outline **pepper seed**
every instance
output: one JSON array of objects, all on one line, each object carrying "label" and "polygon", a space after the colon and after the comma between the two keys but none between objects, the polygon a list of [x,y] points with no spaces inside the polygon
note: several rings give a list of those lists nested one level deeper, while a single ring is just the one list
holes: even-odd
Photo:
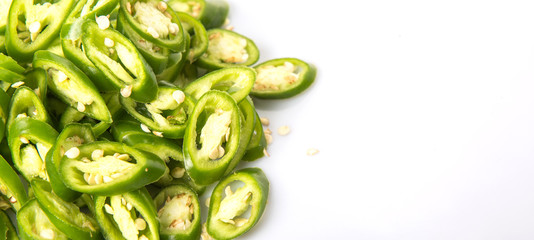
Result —
[{"label": "pepper seed", "polygon": [[167,5],[164,1],[160,1],[157,5],[158,10],[162,11],[160,12],[165,12],[167,9]]},{"label": "pepper seed", "polygon": [[10,86],[13,88],[17,88],[25,84],[23,81],[19,81],[14,83]]},{"label": "pepper seed", "polygon": [[163,137],[163,133],[158,131],[152,131],[152,132],[155,136],[162,137]]},{"label": "pepper seed", "polygon": [[183,177],[185,173],[185,169],[180,167],[177,167],[173,168],[171,172],[171,176],[174,178],[181,178]]},{"label": "pepper seed", "polygon": [[110,24],[109,18],[107,16],[101,15],[96,18],[96,22],[99,28],[103,30],[109,28]]},{"label": "pepper seed", "polygon": [[185,98],[185,93],[184,95],[183,91],[179,90],[175,90],[172,94],[172,96],[177,103],[180,104],[184,102]]},{"label": "pepper seed", "polygon": [[159,33],[152,27],[148,27],[147,29],[147,33],[149,33],[152,37],[157,38],[159,38]]},{"label": "pepper seed", "polygon": [[67,75],[63,72],[62,71],[58,71],[57,78],[58,78],[58,82],[61,83],[67,80],[68,79]]},{"label": "pepper seed", "polygon": [[19,137],[19,138],[22,143],[25,144],[29,144],[30,142],[26,137],[22,136]]},{"label": "pepper seed", "polygon": [[115,44],[115,43],[112,39],[108,38],[105,38],[104,40],[104,44],[105,46],[110,48],[114,46]]},{"label": "pepper seed", "polygon": [[289,126],[285,125],[279,128],[278,129],[277,131],[279,135],[284,136],[289,134],[290,133],[290,129]]},{"label": "pepper seed", "polygon": [[84,112],[86,109],[85,105],[83,103],[79,102],[77,104],[77,110],[80,112]]},{"label": "pepper seed", "polygon": [[137,230],[142,231],[146,229],[147,224],[145,220],[141,218],[139,218],[135,219],[135,222],[134,222],[137,229]]},{"label": "pepper seed", "polygon": [[55,232],[51,229],[46,228],[42,230],[41,230],[39,234],[42,238],[47,239],[54,239],[55,237]]},{"label": "pepper seed", "polygon": [[66,155],[69,159],[73,159],[79,156],[80,152],[80,151],[77,147],[73,147],[71,148],[65,152],[65,157]]},{"label": "pepper seed", "polygon": [[147,133],[150,133],[151,131],[146,125],[141,123],[140,126],[142,130],[143,131]]},{"label": "pepper seed", "polygon": [[113,209],[109,204],[105,204],[104,207],[105,211],[109,214],[112,215],[114,214],[114,210]]},{"label": "pepper seed", "polygon": [[272,143],[273,139],[272,135],[268,134],[265,134],[266,143],[269,145]]},{"label": "pepper seed", "polygon": [[270,122],[268,118],[264,117],[260,117],[260,120],[261,124],[265,126],[269,126]]},{"label": "pepper seed", "polygon": [[103,149],[96,149],[92,152],[91,157],[94,160],[96,160],[103,157],[104,156],[104,152]]},{"label": "pepper seed", "polygon": [[315,154],[319,153],[319,150],[315,148],[310,148],[306,151],[306,155],[311,156],[315,155]]},{"label": "pepper seed", "polygon": [[227,197],[232,195],[233,194],[232,190],[230,186],[226,186],[225,190],[224,188],[225,192],[225,193]]},{"label": "pepper seed", "polygon": [[127,98],[131,95],[133,86],[132,85],[128,85],[126,86],[120,90],[121,95],[126,98]]},{"label": "pepper seed", "polygon": [[141,235],[138,240],[149,240],[149,238],[144,235]]},{"label": "pepper seed", "polygon": [[103,176],[103,182],[106,183],[113,181],[113,178],[112,178],[108,176]]}]

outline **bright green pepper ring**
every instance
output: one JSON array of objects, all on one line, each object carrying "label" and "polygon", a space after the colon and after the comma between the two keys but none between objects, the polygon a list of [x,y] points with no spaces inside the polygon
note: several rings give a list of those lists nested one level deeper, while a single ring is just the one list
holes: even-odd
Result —
[{"label": "bright green pepper ring", "polygon": [[234,66],[250,66],[258,61],[260,53],[258,48],[253,40],[238,33],[224,29],[211,29],[207,31],[208,39],[208,47],[205,53],[197,60],[196,64],[201,67],[210,70],[219,69]]}]

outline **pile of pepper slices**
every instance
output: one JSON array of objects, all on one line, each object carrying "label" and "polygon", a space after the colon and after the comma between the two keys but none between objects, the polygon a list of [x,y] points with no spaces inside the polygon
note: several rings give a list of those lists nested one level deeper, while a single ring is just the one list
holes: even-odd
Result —
[{"label": "pile of pepper slices", "polygon": [[[235,171],[239,161],[253,161],[264,156],[267,145],[261,122],[249,95],[261,98],[285,98],[294,96],[309,87],[315,78],[315,67],[301,60],[293,58],[276,59],[251,67],[259,58],[259,52],[253,41],[222,26],[227,22],[228,4],[222,0],[70,0],[46,1],[8,0],[0,4],[0,44],[0,188],[0,239],[197,239],[201,238],[231,239],[243,234],[255,225],[264,211],[269,191],[269,182],[260,168],[248,168]],[[202,230],[199,197],[207,187],[216,183],[210,199],[208,218]],[[4,211],[16,213],[17,230]]]}]

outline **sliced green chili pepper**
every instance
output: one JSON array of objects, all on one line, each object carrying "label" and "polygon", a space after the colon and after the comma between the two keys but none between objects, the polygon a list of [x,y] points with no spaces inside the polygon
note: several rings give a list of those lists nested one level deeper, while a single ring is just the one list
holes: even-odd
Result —
[{"label": "sliced green chili pepper", "polygon": [[158,45],[175,51],[179,51],[183,48],[184,40],[183,29],[179,20],[172,8],[168,8],[165,1],[153,0],[121,0],[120,5],[121,5],[120,12],[132,29],[145,39]]},{"label": "sliced green chili pepper", "polygon": [[10,127],[9,132],[8,143],[11,151],[12,159],[14,165],[24,177],[28,181],[36,177],[48,180],[48,176],[45,165],[45,156],[54,143],[58,134],[56,130],[48,124],[28,117],[16,119]]},{"label": "sliced green chili pepper", "polygon": [[254,67],[257,73],[256,79],[251,95],[258,98],[275,99],[289,98],[298,94],[305,90],[314,82],[316,74],[316,68],[312,65],[305,62],[299,59],[293,58],[281,58],[267,61]]},{"label": "sliced green chili pepper", "polygon": [[186,62],[183,67],[181,72],[176,76],[172,82],[175,86],[182,88],[184,88],[189,84],[194,81],[197,80],[199,74],[196,65]]},{"label": "sliced green chili pepper", "polygon": [[24,80],[24,76],[23,74],[25,70],[24,68],[20,66],[17,62],[10,57],[0,53],[0,80],[10,83],[13,83]]},{"label": "sliced green chili pepper", "polygon": [[66,18],[65,24],[69,24],[77,21],[80,22],[84,19],[88,19],[90,18],[94,19],[99,16],[104,15],[110,14],[117,6],[120,0],[78,0],[67,19]]},{"label": "sliced green chili pepper", "polygon": [[100,141],[86,144],[66,150],[65,154],[61,161],[59,170],[65,184],[70,188],[78,192],[100,195],[109,195],[122,193],[130,191],[156,181],[164,174],[165,169],[165,165],[164,161],[154,154],[138,150],[121,143]]},{"label": "sliced green chili pepper", "polygon": [[174,11],[179,12],[183,12],[187,13],[195,18],[200,20],[206,29],[216,28],[222,26],[226,20],[229,10],[229,6],[227,2],[223,0],[169,0],[168,4]]},{"label": "sliced green chili pepper", "polygon": [[8,216],[4,211],[0,211],[0,239],[13,240],[18,240],[17,232],[11,221]]},{"label": "sliced green chili pepper", "polygon": [[[219,182],[213,191],[210,200],[210,204],[207,225],[207,230],[210,235],[216,239],[233,239],[245,233],[256,224],[264,212],[269,192],[269,183],[265,175],[261,169],[257,168],[246,168],[238,171]],[[250,217],[245,217],[246,213],[250,208]]]},{"label": "sliced green chili pepper", "polygon": [[191,49],[188,56],[188,61],[192,62],[199,58],[207,50],[208,46],[208,37],[207,32],[202,23],[190,15],[184,12],[177,12],[177,15],[180,20],[185,31],[187,31],[192,36],[190,46]]},{"label": "sliced green chili pepper", "polygon": [[253,161],[262,157],[265,155],[267,144],[264,131],[260,119],[259,115],[256,113],[255,123],[253,133],[249,142],[247,146],[245,154],[242,158],[243,161]]},{"label": "sliced green chili pepper", "polygon": [[1,11],[0,14],[0,33],[4,33],[6,27],[8,16],[10,5],[11,7],[12,0],[6,0],[0,2],[0,9],[4,9],[7,11]]},{"label": "sliced green chili pepper", "polygon": [[219,90],[227,92],[234,98],[236,102],[239,102],[247,96],[252,88],[256,77],[256,73],[253,69],[246,67],[232,67],[230,68],[226,68],[211,72],[192,82],[185,88],[185,92],[198,99],[209,90]]},{"label": "sliced green chili pepper", "polygon": [[156,219],[156,209],[152,200],[148,192],[144,187],[143,188],[120,195],[113,195],[108,197],[100,196],[95,196],[95,212],[96,218],[106,239],[146,239],[155,240],[159,239],[159,223]]},{"label": "sliced green chili pepper", "polygon": [[250,66],[259,60],[259,50],[252,40],[242,35],[232,31],[223,29],[212,29],[207,31],[208,39],[208,47],[205,53],[200,57],[196,63],[200,67],[212,70],[235,66]]},{"label": "sliced green chili pepper", "polygon": [[48,88],[66,103],[87,115],[98,120],[106,122],[111,122],[111,115],[102,97],[90,79],[78,68],[74,64],[68,60],[52,53],[47,51],[37,51],[34,56],[33,67],[44,69],[48,74]]},{"label": "sliced green chili pepper", "polygon": [[200,204],[196,193],[185,185],[173,185],[163,189],[154,199],[154,202],[158,210],[158,218],[160,225],[160,237],[165,240],[178,239],[199,239],[201,231],[200,216]]},{"label": "sliced green chili pepper", "polygon": [[4,158],[0,155],[0,209],[6,210],[12,206],[17,212],[24,203],[28,201],[28,197],[26,193],[25,189],[18,175]]},{"label": "sliced green chili pepper", "polygon": [[239,147],[234,157],[230,163],[224,175],[226,175],[233,171],[240,161],[244,155],[253,133],[256,118],[256,114],[252,100],[248,97],[241,101],[238,105],[241,115],[241,133]]},{"label": "sliced green chili pepper", "polygon": [[46,48],[57,38],[62,24],[68,15],[75,2],[74,0],[46,1],[39,1],[34,5],[34,1],[18,0],[13,0],[9,11],[6,29],[6,48],[9,55],[18,61],[23,62],[31,62],[33,55],[37,50],[41,50]]},{"label": "sliced green chili pepper", "polygon": [[65,153],[65,151],[73,147],[77,147],[83,144],[87,144],[96,140],[89,124],[73,124],[66,125],[56,139],[55,143],[46,155],[46,169],[55,194],[66,201],[72,201],[78,198],[81,194],[70,189],[65,185],[60,176],[59,171],[61,160]]},{"label": "sliced green chili pepper", "polygon": [[48,107],[47,99],[48,85],[47,87],[48,76],[47,72],[43,69],[39,68],[35,68],[26,73],[24,82],[24,86],[28,87],[34,90],[34,91],[41,100],[44,105]]},{"label": "sliced green chili pepper", "polygon": [[40,207],[36,199],[34,198],[28,202],[21,208],[17,214],[17,221],[19,233],[21,239],[34,239],[41,240],[52,239],[67,240],[68,238],[65,234],[60,231],[48,218],[44,211]]},{"label": "sliced green chili pepper", "polygon": [[6,123],[8,115],[8,110],[10,99],[10,98],[7,94],[7,93],[0,89],[0,139],[3,139],[4,137],[6,127]]},{"label": "sliced green chili pepper", "polygon": [[101,239],[102,237],[99,232],[98,223],[91,217],[80,211],[79,207],[72,203],[64,201],[52,192],[52,187],[50,183],[41,179],[33,179],[31,182],[31,186],[37,200],[43,211],[51,222],[63,233],[72,239]]},{"label": "sliced green chili pepper", "polygon": [[104,79],[96,79],[95,83],[101,91],[117,90],[120,89],[123,96],[130,97],[139,102],[149,102],[155,99],[157,95],[157,87],[156,78],[152,70],[148,65],[135,46],[124,36],[118,32],[110,28],[100,29],[96,22],[92,21],[85,21],[82,25],[82,32],[83,30],[82,40],[86,55],[93,63],[98,68],[108,77]]},{"label": "sliced green chili pepper", "polygon": [[98,122],[91,118],[85,117],[87,116],[83,113],[71,107],[67,107],[61,116],[61,118],[59,122],[59,128],[61,129],[65,127],[67,125],[73,123],[86,123],[90,124],[92,129],[95,136],[99,136],[105,132],[111,125],[111,123],[109,122],[102,121]]},{"label": "sliced green chili pepper", "polygon": [[9,136],[9,130],[11,125],[15,119],[20,118],[30,117],[30,118],[49,123],[51,122],[45,107],[37,94],[31,89],[27,87],[19,87],[15,92],[11,98],[10,107],[8,118],[6,122],[7,136]]},{"label": "sliced green chili pepper", "polygon": [[174,64],[168,67],[162,72],[157,75],[157,78],[159,82],[164,81],[170,82],[178,76],[184,67],[187,62],[188,62],[187,57],[189,55],[190,47],[190,37],[188,33],[184,32],[185,37],[184,50],[183,52],[180,52],[180,55],[176,55],[176,60],[178,61]]},{"label": "sliced green chili pepper", "polygon": [[150,130],[142,129],[145,131],[154,133],[155,135],[162,136],[169,138],[182,138],[184,134],[187,120],[192,111],[195,104],[193,99],[185,94],[182,90],[176,87],[172,87],[160,86],[158,92],[157,98],[149,103],[139,103],[130,98],[121,97],[120,101],[125,110],[136,119],[146,126]]},{"label": "sliced green chili pepper", "polygon": [[224,92],[213,90],[204,94],[197,103],[189,119],[184,139],[184,147],[183,145],[185,167],[193,180],[200,185],[208,185],[220,179],[224,174],[236,153],[239,146],[240,130],[240,121],[239,110],[235,101],[231,96]]}]

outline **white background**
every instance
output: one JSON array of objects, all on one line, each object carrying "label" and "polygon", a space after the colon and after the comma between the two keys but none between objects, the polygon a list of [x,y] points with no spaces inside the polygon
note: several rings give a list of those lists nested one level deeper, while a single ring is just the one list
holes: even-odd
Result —
[{"label": "white background", "polygon": [[[318,69],[317,81],[307,92],[292,99],[280,101],[256,101],[260,115],[270,118],[274,141],[269,147],[270,156],[245,166],[260,166],[272,182],[269,203],[261,222],[240,239],[534,239],[534,93],[534,3],[530,1],[479,1],[471,0],[421,1],[261,0],[230,0],[230,21],[236,31],[253,39],[261,50],[261,61],[281,57],[296,57],[315,64]],[[292,131],[288,136],[277,136],[276,128],[288,124]],[[320,149],[318,156],[306,156],[306,150],[311,147]]]}]

